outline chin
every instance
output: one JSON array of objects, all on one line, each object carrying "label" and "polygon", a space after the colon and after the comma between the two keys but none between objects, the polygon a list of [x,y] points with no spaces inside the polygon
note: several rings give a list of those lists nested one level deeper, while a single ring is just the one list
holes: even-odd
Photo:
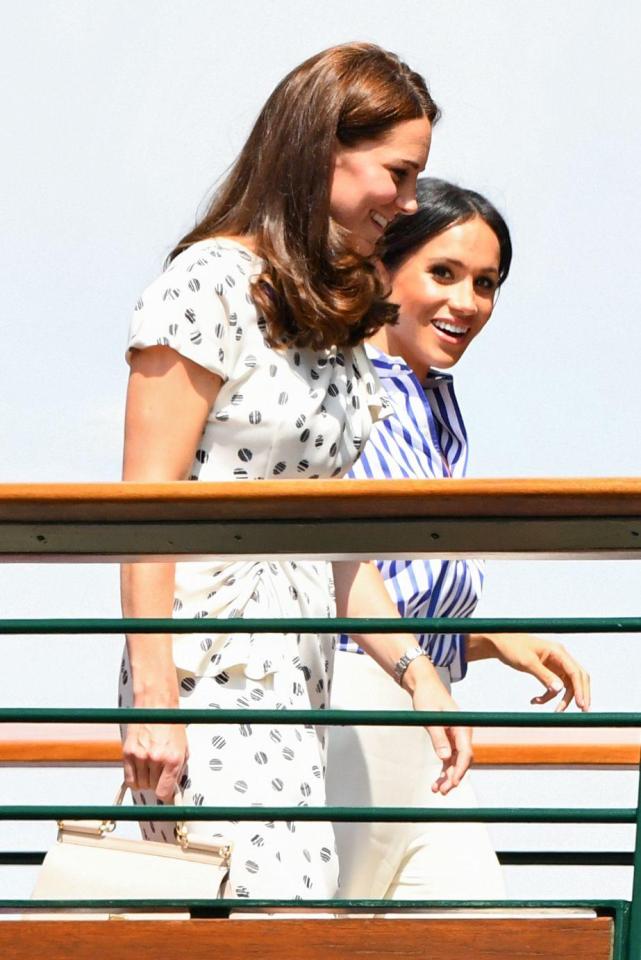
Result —
[{"label": "chin", "polygon": [[456,364],[462,354],[456,356],[452,356],[449,354],[441,353],[436,357],[434,358],[430,364],[430,368],[434,367],[441,370],[447,370]]},{"label": "chin", "polygon": [[355,238],[352,247],[355,253],[365,257],[370,257],[376,252],[376,243],[362,238]]}]

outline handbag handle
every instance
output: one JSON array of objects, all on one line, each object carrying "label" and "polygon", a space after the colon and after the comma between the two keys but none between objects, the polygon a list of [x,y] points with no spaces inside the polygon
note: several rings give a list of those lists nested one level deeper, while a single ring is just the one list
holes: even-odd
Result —
[{"label": "handbag handle", "polygon": [[[188,831],[185,821],[177,821],[174,830],[175,838],[184,851],[190,848],[219,853],[224,859],[229,857],[231,850],[231,844],[214,842],[206,837],[193,834]],[[120,806],[128,789],[127,785],[123,780],[113,804]],[[102,825],[102,832],[112,832],[116,826],[115,821],[104,821]],[[183,792],[178,786],[175,793],[179,800],[183,800]]]},{"label": "handbag handle", "polygon": [[[116,828],[116,820],[104,820],[100,822],[96,821],[73,821],[75,830],[79,832],[83,832],[102,835],[113,832]],[[188,833],[184,820],[176,824],[175,831],[176,838],[182,847],[186,849]],[[113,801],[113,805],[118,806],[122,806],[125,795],[129,788],[127,784],[123,781],[120,786]],[[59,820],[58,825],[62,828],[63,822]],[[178,788],[177,792],[182,797],[182,792]]]},{"label": "handbag handle", "polygon": [[[184,820],[176,823],[174,830],[175,837],[183,849],[187,849],[189,845],[189,834]],[[114,800],[114,805],[121,806],[127,791],[129,788],[124,780],[121,784]],[[102,828],[102,832],[113,832],[116,827],[116,821],[112,820],[110,821],[103,821]],[[176,794],[182,799],[183,795],[178,785],[176,789]]]},{"label": "handbag handle", "polygon": [[[222,858],[222,863],[228,866],[232,850],[232,844],[213,840],[206,836],[190,833],[184,821],[178,821],[174,829],[175,838],[184,851],[190,849],[207,853],[212,853]],[[116,820],[104,820],[102,821],[58,821],[59,839],[62,833],[72,833],[100,837],[115,830],[116,826]],[[127,784],[123,781],[120,786],[114,801],[114,805],[121,806],[128,788]],[[176,791],[182,800],[182,791]]]}]

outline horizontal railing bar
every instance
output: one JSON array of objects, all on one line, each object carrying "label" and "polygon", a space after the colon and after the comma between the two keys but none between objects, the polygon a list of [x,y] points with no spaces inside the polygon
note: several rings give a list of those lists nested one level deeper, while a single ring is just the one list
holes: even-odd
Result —
[{"label": "horizontal railing bar", "polygon": [[60,634],[187,633],[215,633],[214,624],[220,624],[219,630],[225,634],[248,633],[378,633],[385,634],[403,632],[439,634],[478,632],[510,633],[515,632],[564,633],[641,633],[641,617],[607,617],[563,618],[293,618],[247,619],[234,618],[217,621],[211,618],[120,618],[6,619],[0,620],[0,634]]},{"label": "horizontal railing bar", "polygon": [[348,545],[351,558],[395,556],[530,555],[624,557],[641,555],[641,482],[635,478],[550,479],[398,481],[257,481],[204,483],[32,485],[24,484],[0,485],[0,561],[85,562],[189,555],[310,557],[340,558]]},{"label": "horizontal railing bar", "polygon": [[394,910],[459,908],[482,909],[494,908],[505,909],[551,908],[566,909],[592,909],[598,911],[617,911],[625,908],[629,901],[610,899],[597,900],[575,899],[447,900],[435,900],[329,899],[311,899],[296,900],[275,898],[271,899],[187,899],[183,898],[161,899],[155,898],[90,900],[86,899],[44,900],[4,899],[0,900],[0,910],[36,910],[56,908],[123,908],[128,907],[149,908],[176,907],[201,911],[226,912],[230,910],[266,908],[317,909],[342,910],[346,909],[379,910]]},{"label": "horizontal railing bar", "polygon": [[355,725],[362,726],[453,726],[472,725],[482,727],[553,727],[626,728],[641,727],[641,713],[632,712],[556,713],[517,712],[376,710],[263,709],[257,708],[225,709],[133,708],[46,708],[10,707],[0,709],[0,723],[124,723],[128,722],[161,723],[200,723],[213,724],[236,723],[275,724],[283,725],[300,724],[331,726]]},{"label": "horizontal railing bar", "polygon": [[[595,741],[560,741],[558,736],[543,734],[535,741],[511,740],[477,740],[474,745],[474,767],[507,769],[515,767],[555,767],[638,768],[641,746],[640,740],[623,742],[617,740],[600,738]],[[0,742],[0,768],[10,766],[25,767],[40,765],[45,767],[68,766],[119,766],[122,762],[122,744],[115,732],[109,736],[91,739],[67,737],[51,738],[49,730],[45,729],[43,737],[10,736]],[[3,731],[0,726],[0,737]]]},{"label": "horizontal railing bar", "polygon": [[573,866],[633,866],[634,852],[614,851],[562,851],[558,852],[550,851],[497,851],[496,855],[501,864],[507,866],[541,866],[550,865]]},{"label": "horizontal railing bar", "polygon": [[[496,851],[496,856],[502,865],[528,866],[533,865],[600,866],[632,866],[634,853],[629,851]],[[46,855],[46,851],[0,851],[0,866],[22,866],[41,865]]]},{"label": "horizontal railing bar", "polygon": [[172,805],[150,806],[82,805],[46,805],[2,804],[0,808],[0,820],[74,820],[155,821],[242,821],[385,822],[413,823],[434,822],[477,822],[586,823],[606,823],[627,824],[636,822],[636,810],[632,808],[477,808],[429,809],[406,807],[280,806],[192,806]]},{"label": "horizontal railing bar", "polygon": [[46,851],[0,851],[0,866],[25,866],[40,865],[43,861],[46,855]]},{"label": "horizontal railing bar", "polygon": [[295,517],[309,519],[371,517],[373,502],[379,517],[434,517],[497,516],[505,518],[538,515],[544,517],[641,516],[641,477],[562,477],[486,478],[407,480],[351,480],[347,486],[332,479],[310,479],[223,481],[190,483],[186,481],[82,483],[0,483],[0,520],[30,522],[57,520],[126,521],[131,519],[165,521],[177,519],[204,520],[219,516],[226,519]]}]

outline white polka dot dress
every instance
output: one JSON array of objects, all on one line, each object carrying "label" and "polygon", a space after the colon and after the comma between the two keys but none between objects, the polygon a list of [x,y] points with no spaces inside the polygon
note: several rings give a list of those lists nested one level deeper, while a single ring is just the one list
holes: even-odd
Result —
[{"label": "white polka dot dress", "polygon": [[[166,345],[221,377],[223,384],[208,417],[192,468],[192,481],[339,477],[349,469],[368,437],[373,421],[385,415],[389,405],[362,347],[319,350],[292,348],[274,350],[265,341],[265,324],[250,298],[250,278],[261,271],[262,261],[237,242],[219,238],[192,244],[145,292],[135,308],[128,349]],[[327,707],[331,682],[334,636],[225,634],[219,621],[232,617],[322,617],[335,615],[330,565],[323,562],[215,561],[176,564],[175,617],[212,618],[212,633],[174,636],[174,656],[179,678],[181,706],[213,709],[261,706],[278,709]],[[325,803],[325,730],[311,726],[248,724],[222,726],[193,724],[188,727],[189,761],[183,784],[186,805],[321,805]],[[227,895],[240,898],[326,898],[336,893],[337,866],[332,826],[326,823],[253,822],[197,824],[190,829],[230,839],[235,844]],[[150,839],[173,839],[170,823],[143,824],[143,834]],[[120,703],[132,703],[130,670],[126,655],[121,668]],[[141,793],[136,802],[155,803],[153,794]]]}]

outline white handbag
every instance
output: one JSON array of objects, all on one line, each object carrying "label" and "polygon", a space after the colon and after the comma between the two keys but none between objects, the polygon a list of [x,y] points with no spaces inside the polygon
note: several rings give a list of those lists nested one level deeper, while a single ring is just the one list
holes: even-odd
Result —
[{"label": "white handbag", "polygon": [[[121,838],[111,835],[116,826],[114,821],[59,821],[57,841],[44,858],[32,895],[32,899],[122,899],[139,898],[214,899],[221,896],[221,889],[229,871],[232,844],[214,841],[207,837],[188,832],[182,822],[176,825],[176,843],[170,843]],[[71,913],[75,919],[142,919],[147,917],[170,919],[189,918],[189,912],[179,909],[150,913],[150,908],[128,907],[124,909],[98,908],[70,908],[55,913],[31,911],[24,917],[28,919],[68,919]],[[116,805],[122,803],[127,787],[123,784],[115,801]]]}]

